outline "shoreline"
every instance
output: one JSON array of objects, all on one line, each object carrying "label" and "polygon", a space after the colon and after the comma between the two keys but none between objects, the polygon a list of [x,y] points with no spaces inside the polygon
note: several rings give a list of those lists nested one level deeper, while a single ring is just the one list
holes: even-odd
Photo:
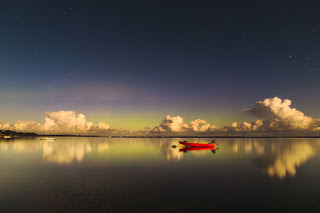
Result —
[{"label": "shoreline", "polygon": [[276,134],[274,135],[266,133],[262,134],[261,133],[253,134],[243,134],[245,135],[235,134],[226,135],[220,134],[212,135],[208,134],[198,135],[185,135],[181,134],[157,135],[111,135],[107,136],[99,135],[92,135],[70,134],[41,134],[31,133],[17,132],[8,130],[2,131],[0,129],[0,138],[4,138],[4,136],[10,136],[13,138],[21,137],[25,138],[40,137],[92,137],[115,138],[320,138],[320,135],[300,135],[296,134],[290,135],[290,133],[284,134]]},{"label": "shoreline", "polygon": [[104,136],[84,135],[39,135],[35,137],[94,137],[113,138],[320,138],[320,136]]}]

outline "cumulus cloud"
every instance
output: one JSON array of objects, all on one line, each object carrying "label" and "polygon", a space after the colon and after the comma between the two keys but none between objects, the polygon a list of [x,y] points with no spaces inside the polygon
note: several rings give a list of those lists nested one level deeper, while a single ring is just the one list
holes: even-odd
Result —
[{"label": "cumulus cloud", "polygon": [[44,131],[49,132],[77,132],[86,131],[90,130],[93,126],[93,122],[87,122],[85,115],[81,114],[77,114],[73,111],[60,111],[56,112],[49,112],[45,113],[45,122],[43,126],[44,130]]},{"label": "cumulus cloud", "polygon": [[179,116],[173,117],[172,117],[169,115],[167,115],[160,125],[154,128],[152,131],[157,132],[185,132],[188,127],[188,125],[186,124],[184,124],[183,118]]},{"label": "cumulus cloud", "polygon": [[156,133],[173,132],[171,133],[184,132],[205,132],[214,131],[218,129],[219,128],[214,125],[212,125],[208,123],[204,120],[198,119],[190,122],[190,124],[184,123],[184,119],[180,116],[172,117],[169,115],[167,115],[160,125],[152,129],[151,132]]},{"label": "cumulus cloud", "polygon": [[212,125],[206,122],[205,120],[198,119],[194,121],[191,121],[190,124],[190,129],[195,132],[201,132],[214,131],[219,130],[217,129],[219,128],[214,125]]},{"label": "cumulus cloud", "polygon": [[21,132],[30,132],[50,134],[103,134],[113,130],[108,124],[104,122],[100,122],[100,123],[96,125],[91,122],[87,121],[87,120],[84,114],[78,114],[73,111],[61,111],[55,112],[45,112],[45,120],[43,126],[40,122],[34,121],[18,121],[12,125],[9,123],[0,124],[0,129],[5,130],[11,130]]},{"label": "cumulus cloud", "polygon": [[98,127],[98,129],[101,129],[105,130],[110,129],[110,127],[107,123],[103,122],[99,122]]},{"label": "cumulus cloud", "polygon": [[273,98],[268,98],[263,101],[258,101],[254,104],[252,108],[248,108],[244,110],[246,112],[251,115],[261,118],[262,119],[252,122],[244,122],[240,124],[234,123],[229,127],[225,129],[238,132],[257,132],[280,131],[309,131],[320,130],[320,119],[315,119],[305,115],[304,113],[296,109],[291,107],[291,101],[287,99],[283,100],[277,97]]},{"label": "cumulus cloud", "polygon": [[40,130],[42,126],[40,125],[42,124],[36,121],[18,121],[13,125],[13,129],[17,131],[23,131],[28,130],[30,132],[35,132]]},{"label": "cumulus cloud", "polygon": [[271,99],[266,99],[263,101],[259,101],[251,108],[244,110],[248,113],[256,116],[262,118],[268,118],[278,120],[288,127],[288,128],[295,129],[305,129],[309,128],[313,121],[313,119],[312,118],[305,115],[300,111],[294,108],[291,108],[291,101],[287,99],[282,100],[277,97],[275,97]]},{"label": "cumulus cloud", "polygon": [[10,130],[11,128],[11,124],[9,122],[5,122],[7,123],[0,124],[0,130]]}]

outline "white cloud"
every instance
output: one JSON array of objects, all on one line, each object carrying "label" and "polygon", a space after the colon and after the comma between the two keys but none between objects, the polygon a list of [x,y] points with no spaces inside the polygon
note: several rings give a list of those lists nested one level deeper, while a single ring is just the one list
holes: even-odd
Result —
[{"label": "white cloud", "polygon": [[110,127],[107,123],[103,122],[101,122],[98,124],[98,128],[100,129],[104,129],[105,130],[110,129]]},{"label": "white cloud", "polygon": [[198,119],[194,121],[191,121],[190,124],[190,129],[195,132],[201,132],[214,131],[219,130],[217,129],[219,128],[214,125],[212,125],[206,122],[205,120]]},{"label": "white cloud", "polygon": [[188,125],[186,124],[184,124],[183,118],[179,116],[173,117],[172,117],[169,115],[167,115],[160,125],[156,127],[151,131],[156,132],[185,132],[188,127]]},{"label": "white cloud", "polygon": [[0,124],[0,129],[5,130],[11,130],[21,132],[33,132],[43,134],[43,133],[48,134],[92,134],[90,135],[98,134],[100,135],[107,134],[107,131],[111,131],[113,130],[106,122],[101,122],[97,125],[93,124],[92,122],[88,122],[84,114],[78,114],[73,111],[61,111],[55,112],[45,112],[45,120],[43,126],[40,122],[34,121],[18,121],[12,125],[9,123]]},{"label": "white cloud", "polygon": [[271,120],[276,120],[276,119],[289,129],[308,129],[313,122],[312,118],[305,115],[300,111],[294,108],[291,108],[291,101],[287,99],[282,100],[277,97],[270,99],[266,99],[263,101],[259,101],[251,108],[244,110],[248,113],[256,116],[262,118],[268,118]]},{"label": "white cloud", "polygon": [[184,119],[180,116],[172,117],[169,115],[167,115],[160,125],[153,128],[150,132],[154,133],[161,132],[159,133],[169,132],[173,133],[184,132],[205,132],[214,131],[218,129],[219,128],[215,126],[208,123],[204,120],[199,119],[192,121],[188,124],[184,123]]},{"label": "white cloud", "polygon": [[11,130],[11,128],[12,128],[10,123],[9,122],[5,122],[7,123],[0,124],[0,129],[3,130]]},{"label": "white cloud", "polygon": [[260,118],[266,120],[258,120],[250,123],[244,122],[239,125],[237,123],[233,123],[230,127],[225,128],[230,131],[243,132],[261,132],[284,131],[309,131],[320,130],[320,120],[312,118],[306,115],[300,111],[296,109],[291,107],[291,101],[287,99],[283,100],[277,97],[275,97],[270,99],[268,98],[263,101],[257,101],[252,108],[243,110],[251,115],[256,116]]},{"label": "white cloud", "polygon": [[56,112],[46,112],[45,115],[45,122],[43,126],[43,130],[46,132],[68,133],[73,133],[84,132],[89,130],[94,126],[92,122],[87,122],[85,115],[81,114],[77,114],[73,111],[60,111]]},{"label": "white cloud", "polygon": [[40,130],[42,126],[40,125],[42,124],[36,121],[18,121],[13,125],[13,129],[16,131],[23,131],[32,132],[36,132]]}]

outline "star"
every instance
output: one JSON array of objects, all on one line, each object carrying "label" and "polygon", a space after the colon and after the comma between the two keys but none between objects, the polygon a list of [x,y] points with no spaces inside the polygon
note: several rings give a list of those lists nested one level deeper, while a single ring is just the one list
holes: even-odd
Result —
[{"label": "star", "polygon": [[245,41],[246,37],[246,32],[244,32],[243,34],[243,38]]},{"label": "star", "polygon": [[68,15],[71,15],[73,11],[73,7],[68,8],[66,10]]},{"label": "star", "polygon": [[301,10],[298,9],[298,15],[301,15]]}]

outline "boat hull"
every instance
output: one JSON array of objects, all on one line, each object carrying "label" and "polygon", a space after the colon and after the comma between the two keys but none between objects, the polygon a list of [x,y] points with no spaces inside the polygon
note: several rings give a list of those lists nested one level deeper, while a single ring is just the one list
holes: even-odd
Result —
[{"label": "boat hull", "polygon": [[198,143],[182,142],[180,141],[179,143],[182,145],[192,147],[215,147],[215,143]]}]

